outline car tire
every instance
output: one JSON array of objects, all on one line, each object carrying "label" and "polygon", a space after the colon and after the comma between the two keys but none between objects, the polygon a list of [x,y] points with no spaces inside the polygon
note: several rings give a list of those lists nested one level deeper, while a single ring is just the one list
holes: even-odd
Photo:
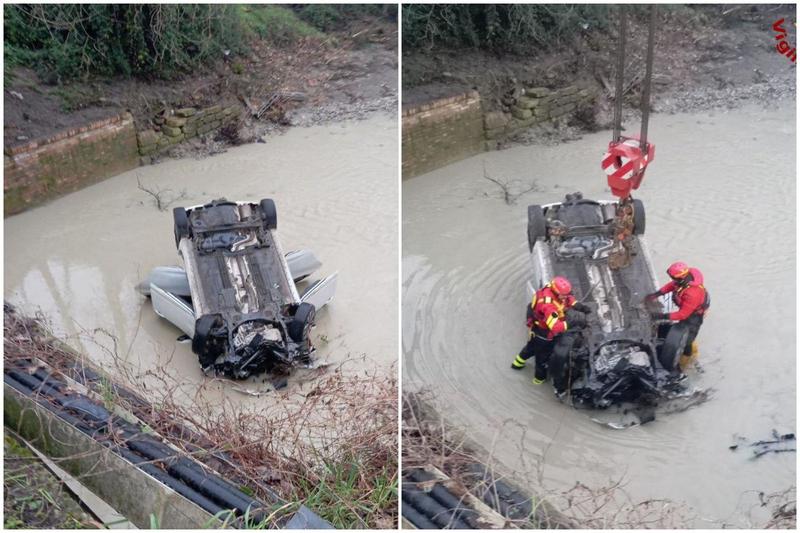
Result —
[{"label": "car tire", "polygon": [[222,316],[218,314],[210,314],[202,316],[196,320],[195,327],[195,332],[192,341],[192,350],[198,357],[201,367],[204,369],[214,364],[219,354],[218,343],[214,342],[211,334],[212,330],[222,325]]},{"label": "car tire", "polygon": [[668,331],[660,350],[658,357],[660,364],[665,370],[672,371],[677,368],[679,359],[686,345],[689,334],[689,329],[688,325],[681,323],[675,323]]},{"label": "car tire", "polygon": [[182,238],[189,238],[191,234],[191,230],[188,215],[185,209],[181,207],[173,208],[174,230],[176,248],[178,248]]},{"label": "car tire", "polygon": [[275,230],[277,227],[277,212],[275,204],[272,199],[262,199],[260,202],[260,207],[262,212],[264,228],[268,230]]},{"label": "car tire", "polygon": [[288,325],[288,332],[290,336],[295,342],[300,343],[308,340],[309,331],[315,320],[316,309],[314,305],[304,302],[299,305],[292,320]]},{"label": "car tire", "polygon": [[557,393],[562,393],[568,389],[570,373],[569,369],[570,353],[576,339],[571,335],[562,335],[557,338],[550,358],[548,362],[548,374],[551,378],[554,387]]},{"label": "car tire", "polygon": [[537,239],[546,237],[547,233],[546,220],[545,222],[544,211],[540,205],[530,205],[528,208],[528,234],[529,250],[531,252]]},{"label": "car tire", "polygon": [[634,234],[638,235],[642,235],[645,233],[646,221],[645,209],[642,201],[634,198],[633,203]]}]

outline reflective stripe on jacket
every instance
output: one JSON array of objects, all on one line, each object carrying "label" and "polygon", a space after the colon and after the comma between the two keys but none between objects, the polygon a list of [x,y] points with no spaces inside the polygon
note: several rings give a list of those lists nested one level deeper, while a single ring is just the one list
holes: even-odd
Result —
[{"label": "reflective stripe on jacket", "polygon": [[552,339],[557,335],[568,330],[568,325],[565,319],[565,310],[573,306],[577,302],[571,294],[562,299],[547,285],[535,293],[532,299],[530,307],[532,311],[533,325],[532,330],[535,330],[541,336]]}]

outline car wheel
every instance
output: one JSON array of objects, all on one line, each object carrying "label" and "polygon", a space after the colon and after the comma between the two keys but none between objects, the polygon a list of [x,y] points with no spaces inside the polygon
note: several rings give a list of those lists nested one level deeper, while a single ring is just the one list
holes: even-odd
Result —
[{"label": "car wheel", "polygon": [[548,362],[548,373],[552,380],[556,392],[561,393],[565,391],[569,386],[569,380],[570,374],[569,367],[570,353],[576,339],[571,335],[560,335],[557,340],[550,358]]},{"label": "car wheel", "polygon": [[182,238],[189,238],[191,233],[190,225],[188,215],[185,209],[180,207],[179,207],[173,209],[174,229],[176,248],[178,248]]},{"label": "car wheel", "polygon": [[659,361],[664,369],[671,371],[677,368],[679,358],[685,348],[689,334],[689,328],[686,324],[680,323],[675,323],[669,330],[665,338],[658,355]]},{"label": "car wheel", "polygon": [[217,314],[210,314],[199,317],[195,324],[195,332],[192,341],[192,350],[198,357],[201,367],[204,369],[214,364],[220,352],[220,344],[212,333],[213,330],[222,326],[223,322],[221,315]]},{"label": "car wheel", "polygon": [[307,341],[310,329],[314,322],[316,311],[314,305],[304,302],[299,305],[292,320],[288,326],[288,332],[290,336],[295,342],[299,343]]},{"label": "car wheel", "polygon": [[547,228],[543,210],[541,206],[537,205],[530,205],[528,208],[528,235],[529,249],[531,252],[537,239],[541,237],[545,238],[547,234]]},{"label": "car wheel", "polygon": [[270,230],[275,230],[277,227],[277,213],[275,204],[272,199],[261,199],[260,204],[265,229]]},{"label": "car wheel", "polygon": [[633,203],[634,231],[634,234],[639,235],[643,235],[645,231],[646,222],[645,209],[642,201],[634,198]]}]

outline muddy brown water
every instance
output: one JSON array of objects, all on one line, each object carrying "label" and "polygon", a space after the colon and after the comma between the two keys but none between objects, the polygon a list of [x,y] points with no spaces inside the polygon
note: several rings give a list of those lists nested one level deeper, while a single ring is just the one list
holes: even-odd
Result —
[{"label": "muddy brown water", "polygon": [[[284,250],[311,248],[324,265],[312,279],[339,271],[338,289],[334,301],[319,313],[313,335],[319,361],[349,372],[375,371],[384,374],[395,371],[397,356],[397,252],[398,246],[397,125],[395,117],[379,113],[365,120],[289,130],[284,134],[268,137],[266,143],[241,146],[210,158],[174,160],[128,172],[5,220],[5,298],[28,312],[42,311],[57,334],[68,337],[70,344],[113,373],[141,374],[161,366],[182,386],[187,401],[197,401],[197,390],[212,404],[226,401],[260,407],[276,402],[274,393],[257,398],[234,391],[232,383],[204,377],[189,344],[175,341],[182,333],[155,314],[149,301],[134,288],[151,268],[161,265],[183,265],[174,247],[171,208],[178,205],[192,206],[223,196],[233,200],[275,199],[278,211],[278,234]],[[166,190],[165,197],[186,194],[164,211],[157,210],[149,197],[138,189],[137,179],[148,188]],[[291,392],[294,381],[312,381],[319,371],[299,370],[293,374],[287,390]],[[238,388],[262,392],[270,387],[255,379],[237,383]]]},{"label": "muddy brown water", "polygon": [[[526,238],[526,206],[562,200],[565,193],[581,190],[589,198],[610,198],[599,163],[611,133],[603,131],[556,147],[522,146],[480,155],[403,182],[402,338],[404,390],[430,389],[438,396],[438,405],[454,424],[466,426],[472,438],[519,478],[532,480],[542,463],[545,490],[570,489],[577,481],[597,487],[622,478],[632,499],[665,498],[688,504],[694,511],[694,526],[750,525],[746,510],[757,503],[757,491],[776,492],[796,483],[795,453],[773,454],[751,461],[746,450],[728,451],[737,434],[755,440],[769,438],[772,430],[794,433],[796,417],[795,246],[796,151],[795,110],[792,102],[764,109],[753,106],[734,111],[652,116],[649,136],[656,145],[656,157],[637,195],[647,206],[646,238],[661,282],[667,264],[681,259],[703,270],[714,302],[699,337],[701,372],[690,373],[693,386],[716,389],[713,400],[685,412],[659,416],[655,422],[625,430],[612,430],[592,422],[588,411],[577,411],[555,400],[551,387],[531,385],[532,367],[517,373],[508,366],[526,340],[523,311],[527,301],[525,286],[530,270]],[[489,175],[511,181],[518,190],[534,179],[539,187],[510,206],[500,200],[498,187],[482,178],[484,165]]]}]

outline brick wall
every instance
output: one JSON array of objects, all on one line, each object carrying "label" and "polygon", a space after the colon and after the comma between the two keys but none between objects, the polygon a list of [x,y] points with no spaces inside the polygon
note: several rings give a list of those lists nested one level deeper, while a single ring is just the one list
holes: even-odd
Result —
[{"label": "brick wall", "polygon": [[473,91],[463,94],[442,99],[404,110],[402,114],[402,175],[404,179],[424,173],[483,151],[485,143],[482,108],[479,94]]},{"label": "brick wall", "polygon": [[91,123],[81,127],[68,129],[47,137],[4,148],[4,216],[12,215],[56,197],[136,167],[139,163],[136,133],[132,117],[128,112],[124,114]]}]

